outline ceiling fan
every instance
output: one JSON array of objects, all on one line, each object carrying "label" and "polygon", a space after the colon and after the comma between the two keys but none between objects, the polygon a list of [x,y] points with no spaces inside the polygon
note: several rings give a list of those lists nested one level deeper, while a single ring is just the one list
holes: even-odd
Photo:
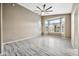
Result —
[{"label": "ceiling fan", "polygon": [[35,7],[39,10],[34,10],[36,11],[40,11],[41,13],[44,12],[45,13],[52,12],[54,11],[49,9],[52,9],[52,6],[51,6],[47,8],[46,9],[46,4],[42,5],[42,8],[41,8],[38,6]]}]

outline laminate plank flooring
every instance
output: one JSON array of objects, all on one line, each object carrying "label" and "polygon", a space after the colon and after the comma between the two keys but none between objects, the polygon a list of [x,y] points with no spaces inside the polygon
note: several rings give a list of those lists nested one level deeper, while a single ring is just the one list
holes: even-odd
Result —
[{"label": "laminate plank flooring", "polygon": [[56,36],[41,36],[34,38],[21,41],[10,43],[4,45],[4,51],[2,55],[0,56],[78,56],[78,50],[77,49],[73,49],[71,44],[70,39],[65,38]]}]

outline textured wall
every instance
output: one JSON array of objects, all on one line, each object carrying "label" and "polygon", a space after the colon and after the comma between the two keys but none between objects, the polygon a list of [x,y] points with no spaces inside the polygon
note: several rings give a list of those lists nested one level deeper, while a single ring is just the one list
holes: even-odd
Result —
[{"label": "textured wall", "polygon": [[25,38],[33,37],[40,34],[41,32],[40,25],[40,20],[41,22],[40,17],[40,16],[36,14],[21,6],[17,4],[14,5],[16,6],[12,6],[12,4],[3,4],[3,42],[8,42],[17,40]]}]

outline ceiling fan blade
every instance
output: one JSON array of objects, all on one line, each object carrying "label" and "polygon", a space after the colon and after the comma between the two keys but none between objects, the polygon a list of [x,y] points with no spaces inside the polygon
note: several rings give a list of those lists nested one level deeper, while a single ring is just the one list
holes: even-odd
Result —
[{"label": "ceiling fan blade", "polygon": [[42,9],[37,6],[37,7],[40,11]]},{"label": "ceiling fan blade", "polygon": [[44,10],[46,5],[46,4],[44,4],[43,7]]},{"label": "ceiling fan blade", "polygon": [[50,6],[50,7],[46,9],[46,11],[52,8],[52,6]]},{"label": "ceiling fan blade", "polygon": [[48,12],[53,12],[53,10],[48,10],[50,11],[45,11]]}]

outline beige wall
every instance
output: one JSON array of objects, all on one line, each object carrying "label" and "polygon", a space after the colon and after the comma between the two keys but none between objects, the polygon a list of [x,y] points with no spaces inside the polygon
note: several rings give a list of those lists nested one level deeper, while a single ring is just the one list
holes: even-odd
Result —
[{"label": "beige wall", "polygon": [[65,17],[65,37],[66,37],[70,38],[71,36],[71,15],[69,14],[68,13]]},{"label": "beige wall", "polygon": [[[64,37],[70,38],[71,36],[71,14],[61,14],[59,15],[53,15],[47,16],[43,16],[43,20],[46,20],[54,18],[64,18],[65,20],[65,25],[64,23],[65,29],[64,33],[61,33],[61,35],[66,36]],[[56,33],[55,33],[56,35],[58,34]],[[60,35],[60,34],[59,34],[59,35]]]},{"label": "beige wall", "polygon": [[1,52],[1,3],[0,5],[0,54]]},{"label": "beige wall", "polygon": [[40,16],[39,16],[36,14],[32,12],[27,9],[26,9],[23,7],[17,4],[14,5],[16,6],[12,6],[12,4],[3,4],[3,42],[8,42],[17,40],[25,38],[33,37],[39,35],[40,35],[41,32],[40,27],[40,22],[39,24],[40,20]]},{"label": "beige wall", "polygon": [[71,35],[72,41],[71,40],[72,44],[72,45],[74,48],[78,48],[79,44],[79,4],[73,4],[72,12],[71,17],[71,23],[72,21],[71,26],[72,24],[71,28],[72,30],[71,31]]}]

